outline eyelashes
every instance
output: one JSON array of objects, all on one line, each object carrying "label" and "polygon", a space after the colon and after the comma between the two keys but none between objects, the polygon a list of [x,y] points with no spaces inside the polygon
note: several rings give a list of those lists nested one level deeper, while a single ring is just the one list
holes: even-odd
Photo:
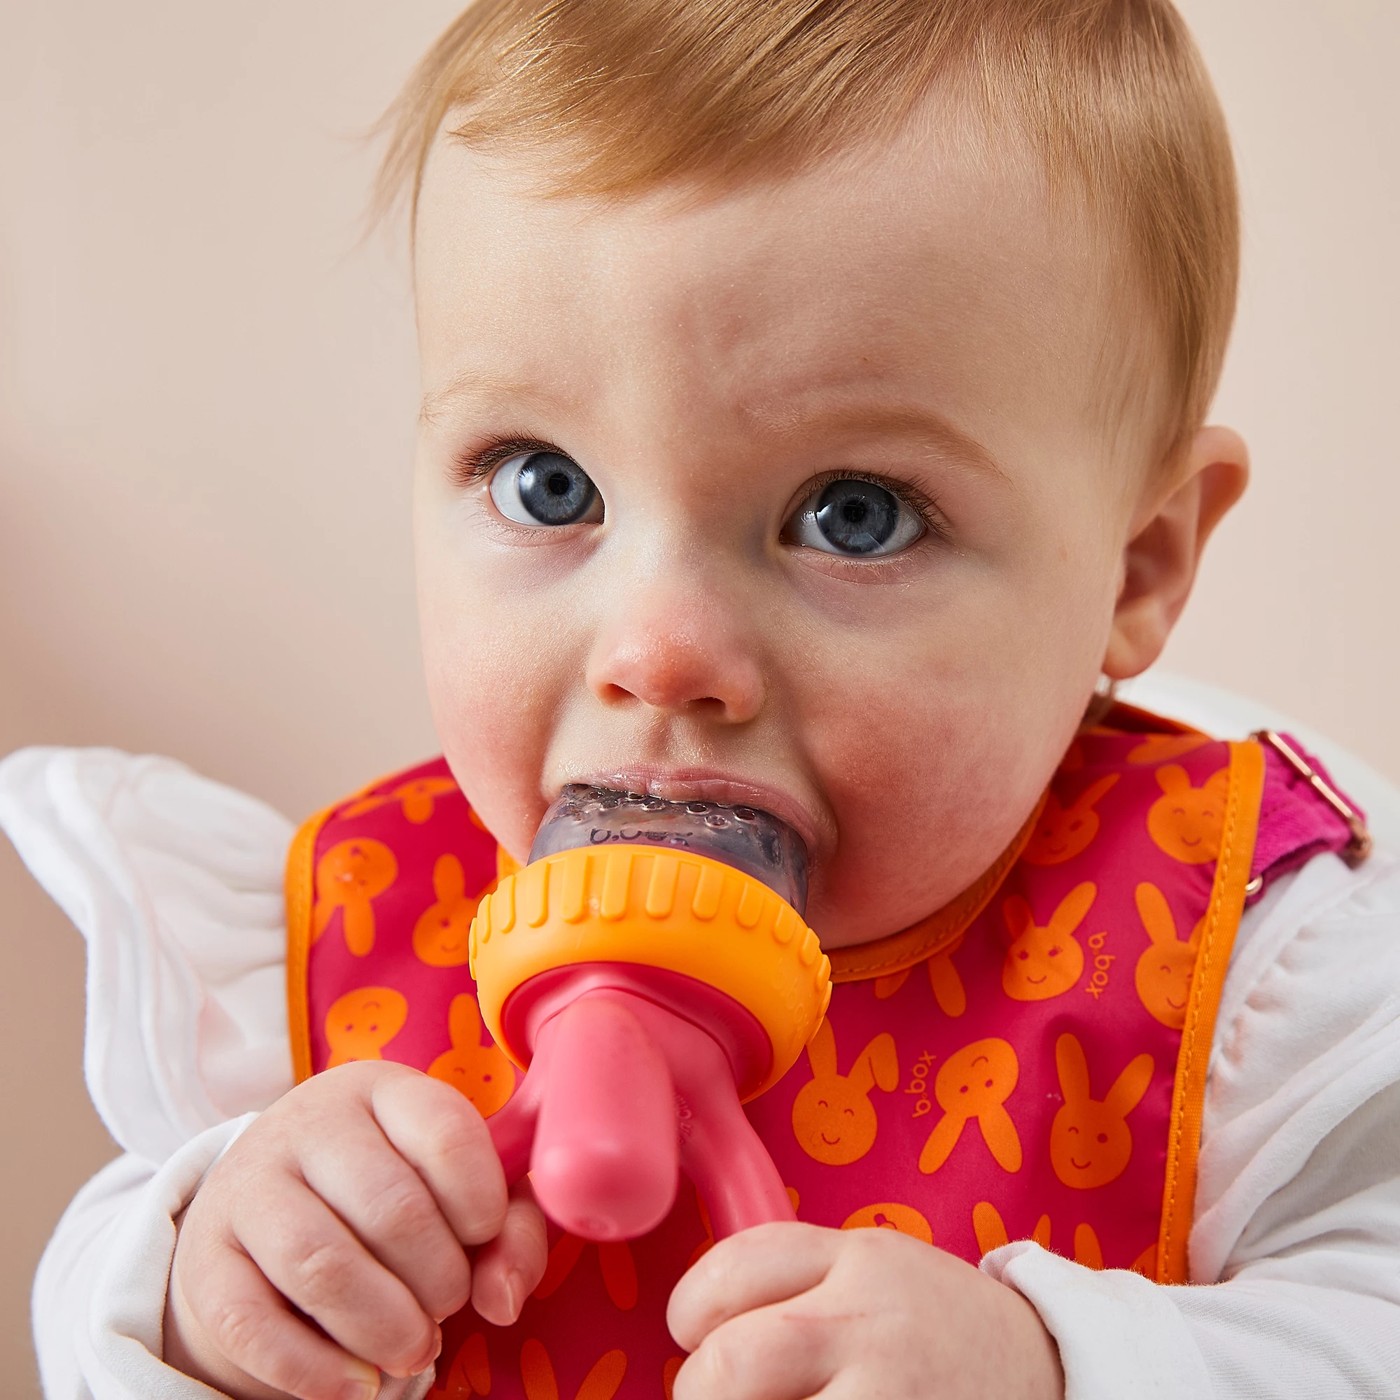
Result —
[{"label": "eyelashes", "polygon": [[831,469],[818,474],[804,489],[802,502],[824,495],[827,488],[839,482],[862,482],[877,487],[895,497],[917,517],[927,534],[942,542],[949,542],[952,529],[945,514],[934,499],[912,483],[857,469]]},{"label": "eyelashes", "polygon": [[[950,521],[935,499],[914,483],[854,468],[825,470],[804,484],[801,496],[790,506],[783,535],[790,537],[790,523],[798,518],[809,519],[812,512],[798,510],[839,482],[864,482],[889,494],[918,521],[918,534],[897,552],[902,554],[925,538],[943,544],[951,543],[952,531]],[[479,448],[457,452],[451,459],[448,476],[455,487],[465,490],[491,478],[497,467],[515,457],[536,453],[549,454],[574,460],[554,443],[525,434],[508,434],[491,440]],[[829,553],[859,563],[893,559],[896,554],[844,554],[838,550]],[[547,521],[533,526],[511,520],[518,529],[536,531],[551,528]]]},{"label": "eyelashes", "polygon": [[503,461],[512,456],[533,452],[548,452],[566,456],[554,444],[526,436],[507,436],[492,441],[481,449],[456,453],[452,459],[449,471],[450,481],[459,488],[465,489],[485,479]]}]

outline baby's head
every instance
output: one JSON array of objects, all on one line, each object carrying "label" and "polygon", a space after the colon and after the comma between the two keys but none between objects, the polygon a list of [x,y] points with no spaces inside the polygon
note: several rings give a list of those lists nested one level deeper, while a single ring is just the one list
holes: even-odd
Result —
[{"label": "baby's head", "polygon": [[829,948],[880,937],[931,914],[984,873],[1027,820],[1104,677],[1128,678],[1155,660],[1187,595],[1205,538],[1245,485],[1245,449],[1233,432],[1201,426],[1218,374],[1234,302],[1237,232],[1232,166],[1220,111],[1180,20],[1162,0],[767,0],[761,5],[712,0],[481,0],[441,38],[402,98],[384,188],[414,188],[416,296],[424,391],[415,498],[420,601],[429,694],[450,767],[489,828],[519,858],[561,784],[587,779],[761,805],[788,819],[808,841],[814,861],[808,919]]}]

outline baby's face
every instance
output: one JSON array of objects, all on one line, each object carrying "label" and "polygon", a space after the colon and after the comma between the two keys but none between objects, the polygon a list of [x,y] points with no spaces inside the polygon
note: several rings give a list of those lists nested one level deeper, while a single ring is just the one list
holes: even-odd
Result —
[{"label": "baby's face", "polygon": [[829,948],[879,938],[930,914],[977,878],[1023,825],[1076,729],[1103,663],[1145,448],[1136,431],[1114,433],[1104,410],[1106,294],[1080,236],[1050,216],[1034,165],[993,169],[930,137],[918,151],[905,141],[780,184],[742,187],[695,208],[655,194],[614,207],[538,198],[519,166],[440,143],[426,171],[417,236],[417,296],[425,401],[417,461],[416,534],[427,681],[438,731],[454,775],[501,844],[523,859],[546,807],[564,783],[582,780],[761,805],[788,819],[810,843],[813,871],[807,918]]}]

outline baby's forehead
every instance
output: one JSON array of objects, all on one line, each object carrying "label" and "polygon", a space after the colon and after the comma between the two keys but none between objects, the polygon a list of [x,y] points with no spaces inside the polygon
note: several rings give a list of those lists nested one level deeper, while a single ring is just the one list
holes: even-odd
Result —
[{"label": "baby's forehead", "polygon": [[[688,3],[610,7],[506,0],[467,11],[435,44],[385,119],[391,135],[375,202],[384,211],[410,186],[416,199],[425,156],[454,140],[507,157],[527,150],[552,169],[549,182],[570,194],[629,198],[687,180],[732,188],[784,177],[862,146],[895,140],[942,102],[932,128],[983,137],[980,158],[996,166],[1024,140],[1037,155],[1025,177],[1037,189],[1047,174],[1060,217],[1081,220],[1096,285],[1080,299],[1101,312],[1098,371],[1107,404],[1138,403],[1143,383],[1165,395],[1167,440],[1178,445],[1202,422],[1215,388],[1233,315],[1238,259],[1238,218],[1234,168],[1222,114],[1190,35],[1169,0],[962,0],[812,7],[809,0],[718,7]],[[1066,282],[1087,250],[1059,248]],[[1033,337],[1051,355],[1056,327],[1048,316]],[[1021,258],[1005,254],[1005,276],[1019,274]]]},{"label": "baby's forehead", "polygon": [[522,376],[566,376],[574,349],[598,372],[622,356],[617,339],[643,344],[691,369],[708,358],[736,398],[787,397],[794,413],[804,383],[815,397],[828,392],[833,374],[1005,385],[1009,407],[1032,381],[1059,398],[1101,398],[1105,375],[1125,364],[1120,335],[1144,318],[1124,292],[1119,257],[1107,231],[1094,228],[1084,204],[1056,193],[1024,139],[930,112],[889,139],[867,141],[793,174],[715,183],[677,181],[617,198],[558,194],[547,158],[480,153],[447,137],[435,148],[425,173],[418,210],[417,281],[426,388],[476,341],[501,335]]}]

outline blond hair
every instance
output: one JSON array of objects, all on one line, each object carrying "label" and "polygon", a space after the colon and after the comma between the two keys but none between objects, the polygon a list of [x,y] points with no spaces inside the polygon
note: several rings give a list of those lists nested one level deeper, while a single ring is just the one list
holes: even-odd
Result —
[{"label": "blond hair", "polygon": [[679,179],[719,186],[793,172],[868,140],[894,134],[936,82],[959,82],[987,118],[1014,121],[1043,161],[1051,191],[1075,190],[1109,230],[1158,323],[1167,363],[1165,455],[1172,455],[1203,422],[1219,376],[1236,302],[1239,234],[1235,172],[1223,115],[1193,41],[1169,0],[475,0],[432,46],[381,123],[390,133],[373,205],[381,216],[409,189],[413,219],[428,153],[449,116],[448,134],[476,148],[553,155],[550,194],[625,198]]}]

